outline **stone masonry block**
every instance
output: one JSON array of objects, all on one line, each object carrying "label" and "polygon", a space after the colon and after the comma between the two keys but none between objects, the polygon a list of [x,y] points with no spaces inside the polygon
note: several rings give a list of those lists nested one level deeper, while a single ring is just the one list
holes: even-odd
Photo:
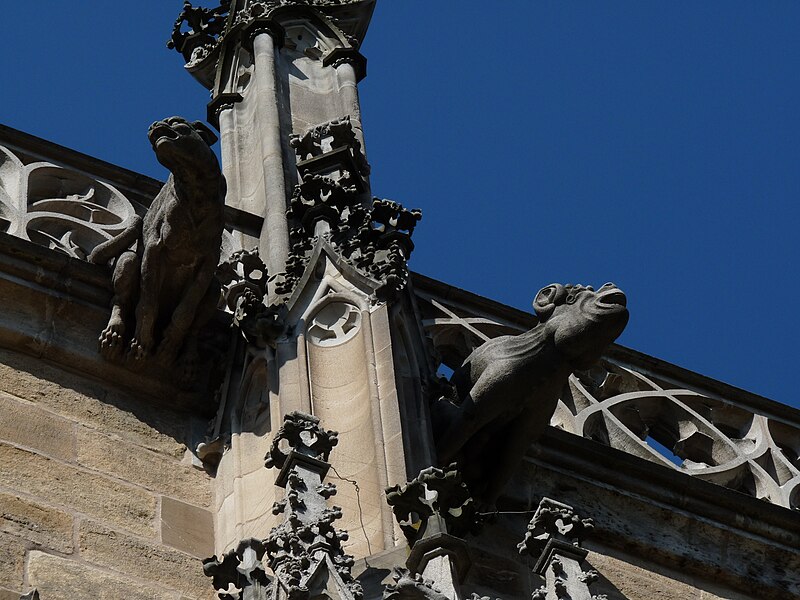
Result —
[{"label": "stone masonry block", "polygon": [[3,417],[0,421],[0,439],[14,444],[32,448],[55,458],[69,461],[74,459],[76,455],[76,425],[72,422],[45,411],[34,404],[15,399],[10,396],[0,393],[0,413]]},{"label": "stone masonry block", "polygon": [[42,546],[67,554],[73,552],[73,520],[72,516],[60,510],[44,506],[34,502],[10,494],[0,493],[0,531],[20,537]]},{"label": "stone masonry block", "polygon": [[155,536],[156,500],[153,495],[142,489],[123,484],[97,474],[84,471],[71,465],[52,460],[37,454],[0,443],[0,486],[41,498],[58,505],[71,508],[145,536]]},{"label": "stone masonry block", "polygon": [[27,400],[67,418],[106,432],[116,432],[134,443],[152,450],[180,458],[186,449],[183,443],[187,433],[186,417],[165,409],[163,405],[158,407],[135,399],[128,395],[110,388],[108,384],[99,382],[67,372],[41,361],[32,361],[27,357],[0,348],[0,390],[17,397]]},{"label": "stone masonry block", "polygon": [[22,595],[22,591],[13,591],[5,589],[0,589],[0,600],[19,600],[20,596]]},{"label": "stone masonry block", "polygon": [[210,512],[168,497],[163,497],[161,504],[161,537],[162,543],[202,559],[210,557],[214,554],[214,525],[213,516]]},{"label": "stone masonry block", "polygon": [[30,556],[28,568],[29,586],[38,589],[41,598],[49,600],[84,600],[123,597],[127,600],[176,600],[178,594],[165,590],[161,586],[151,585],[141,581],[132,581],[131,578],[109,573],[89,565],[35,551]]},{"label": "stone masonry block", "polygon": [[112,475],[118,478],[157,492],[181,499],[200,507],[208,507],[211,502],[211,480],[206,473],[170,457],[165,456],[129,443],[121,439],[105,435],[94,430],[81,427],[78,432],[78,462],[85,467]]},{"label": "stone masonry block", "polygon": [[23,570],[26,550],[28,546],[21,540],[0,533],[0,586],[11,589],[23,589]]},{"label": "stone masonry block", "polygon": [[203,600],[212,600],[216,596],[208,578],[204,577],[201,560],[174,549],[144,541],[109,529],[96,523],[83,522],[80,531],[80,553],[84,559],[98,565],[112,569],[133,577],[157,583],[175,590],[186,596]]}]

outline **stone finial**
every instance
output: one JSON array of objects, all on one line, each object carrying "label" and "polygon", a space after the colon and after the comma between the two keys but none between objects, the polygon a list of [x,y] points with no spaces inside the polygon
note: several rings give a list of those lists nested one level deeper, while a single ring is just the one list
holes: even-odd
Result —
[{"label": "stone finial", "polygon": [[406,287],[408,280],[407,262],[414,248],[411,237],[422,212],[418,210],[407,210],[394,201],[375,198],[371,200],[367,194],[370,168],[349,116],[311,128],[306,133],[290,138],[296,153],[299,182],[294,190],[287,215],[292,225],[290,229],[291,250],[286,269],[285,280],[275,287],[280,294],[290,294],[302,276],[316,241],[323,236],[344,259],[366,276],[377,282],[375,293],[380,299],[390,299]]},{"label": "stone finial", "polygon": [[424,537],[428,529],[429,520],[435,515],[439,515],[446,525],[447,533],[458,536],[474,531],[477,526],[477,516],[473,500],[454,464],[446,470],[431,467],[421,471],[418,477],[403,486],[397,485],[386,490],[387,502],[392,509],[400,527],[411,544]]},{"label": "stone finial", "polygon": [[[322,428],[318,418],[298,412],[286,414],[282,427],[275,434],[266,467],[281,469],[276,485],[286,489],[284,500],[275,503],[272,513],[285,515],[283,522],[272,529],[265,540],[252,539],[241,542],[237,548],[220,558],[215,557],[204,562],[204,573],[212,578],[220,600],[306,600],[323,596],[335,600],[360,600],[362,593],[361,585],[352,577],[353,557],[344,553],[341,543],[347,539],[347,533],[335,528],[334,524],[342,515],[341,508],[327,506],[327,500],[337,492],[334,485],[322,481],[330,465],[326,461],[337,440],[336,433]],[[289,445],[288,453],[280,449],[281,443]],[[274,574],[272,578],[267,575],[267,568]]]},{"label": "stone finial", "polygon": [[541,502],[528,526],[524,540],[517,546],[521,554],[529,554],[535,558],[539,557],[549,541],[554,540],[561,544],[573,546],[578,548],[587,537],[589,537],[594,528],[593,519],[584,519],[577,515],[572,507],[545,497]]},{"label": "stone finial", "polygon": [[220,561],[215,557],[204,561],[203,568],[205,575],[213,578],[213,585],[221,600],[265,600],[271,597],[272,587],[272,580],[266,573],[262,560],[266,551],[264,543],[255,539],[241,541],[237,548],[225,554]]},{"label": "stone finial", "polygon": [[264,301],[267,295],[268,281],[267,267],[260,258],[257,249],[247,251],[243,250],[237,251],[217,267],[217,277],[223,287],[223,299],[227,308],[233,314],[233,326],[237,327],[248,342],[261,348],[273,345],[287,330],[286,317],[287,310],[284,304],[266,306]]},{"label": "stone finial", "polygon": [[231,3],[231,0],[220,0],[220,6],[211,9],[193,6],[190,1],[185,0],[181,12],[176,20],[170,39],[167,43],[167,47],[181,53],[188,65],[199,63],[209,55],[219,42],[221,36],[224,32]]},{"label": "stone finial", "polygon": [[[327,460],[332,449],[338,442],[336,433],[322,428],[318,418],[298,412],[286,414],[283,424],[274,437],[272,447],[266,461],[267,467],[282,469],[276,484],[286,489],[285,498],[274,505],[273,514],[284,514],[284,522],[273,528],[264,543],[270,568],[289,597],[305,597],[313,585],[315,573],[326,567],[332,571],[347,591],[341,600],[358,600],[362,594],[361,587],[352,576],[353,558],[345,553],[341,545],[347,538],[347,533],[334,527],[334,522],[342,517],[342,508],[327,506],[327,499],[337,492],[333,484],[324,484],[322,480],[329,467]],[[282,442],[288,443],[289,453],[279,449]]]},{"label": "stone finial", "polygon": [[[274,436],[270,450],[265,459],[265,467],[282,469],[291,452],[323,462],[327,462],[330,452],[338,444],[338,433],[325,430],[320,426],[319,418],[298,412],[293,412],[285,416],[283,424]],[[282,451],[279,445],[282,441],[287,442],[290,449],[289,453]]]},{"label": "stone finial", "polygon": [[593,520],[578,516],[572,507],[545,497],[540,503],[534,516],[529,524],[524,540],[518,546],[520,554],[528,554],[536,560],[534,571],[545,578],[545,585],[534,592],[533,598],[547,599],[600,600],[590,592],[590,586],[598,580],[599,576],[595,570],[583,571],[583,562],[589,552],[580,546],[594,529]]}]

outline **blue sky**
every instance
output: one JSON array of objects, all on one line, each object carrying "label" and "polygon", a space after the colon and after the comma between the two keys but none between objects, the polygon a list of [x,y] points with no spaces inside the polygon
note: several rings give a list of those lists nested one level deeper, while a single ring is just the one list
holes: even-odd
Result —
[{"label": "blue sky", "polygon": [[[795,2],[696,2],[477,0],[380,0],[363,52],[371,63],[361,91],[373,192],[424,210],[411,267],[420,272],[525,310],[538,289],[551,282],[599,284],[613,280],[628,293],[632,317],[621,344],[800,408],[800,395],[791,375],[797,367],[800,327],[797,230],[800,225],[800,4]],[[173,114],[203,119],[208,93],[183,72],[180,57],[164,45],[182,3],[178,0],[152,0],[124,10],[106,0],[49,3],[15,2],[4,7],[4,35],[0,40],[4,82],[0,101],[0,122],[155,177],[165,177],[144,136],[149,122]]]}]

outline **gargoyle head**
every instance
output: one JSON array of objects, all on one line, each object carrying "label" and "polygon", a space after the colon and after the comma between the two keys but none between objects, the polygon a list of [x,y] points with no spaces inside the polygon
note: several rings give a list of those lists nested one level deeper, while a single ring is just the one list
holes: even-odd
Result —
[{"label": "gargoyle head", "polygon": [[627,324],[629,316],[625,294],[612,283],[607,283],[596,291],[589,286],[552,284],[542,289],[535,298],[533,306],[542,326],[546,328],[555,343],[557,349],[576,370],[590,367],[622,332]]},{"label": "gargoyle head", "polygon": [[212,130],[200,121],[190,122],[180,117],[171,117],[152,124],[149,129],[148,136],[159,162],[169,170],[177,175],[188,172],[193,174],[205,172],[218,173],[219,169],[217,158],[210,147],[217,141],[217,137]]}]

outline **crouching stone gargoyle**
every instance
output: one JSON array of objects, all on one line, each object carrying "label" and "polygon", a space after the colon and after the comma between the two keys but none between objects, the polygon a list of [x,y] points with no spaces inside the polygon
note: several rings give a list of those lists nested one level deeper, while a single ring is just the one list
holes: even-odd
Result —
[{"label": "crouching stone gargoyle", "polygon": [[181,355],[182,378],[190,378],[197,359],[197,333],[213,316],[220,299],[220,287],[214,276],[219,261],[224,219],[225,180],[211,146],[217,139],[214,133],[201,122],[191,123],[180,117],[172,117],[152,124],[148,136],[158,161],[172,173],[144,216],[116,237],[98,246],[89,257],[90,263],[105,264],[113,260],[113,296],[111,317],[99,340],[101,353],[109,360],[121,360],[126,356],[134,367],[141,367],[153,354],[160,365],[168,367]]},{"label": "crouching stone gargoyle", "polygon": [[488,341],[473,351],[451,377],[452,397],[439,399],[432,408],[439,465],[456,462],[472,494],[484,510],[491,510],[522,458],[528,446],[542,434],[554,413],[561,391],[572,371],[590,367],[622,332],[628,320],[625,294],[610,282],[596,291],[589,287],[554,284],[546,287],[537,294],[533,305],[539,321],[530,331],[514,336],[502,336]]}]

